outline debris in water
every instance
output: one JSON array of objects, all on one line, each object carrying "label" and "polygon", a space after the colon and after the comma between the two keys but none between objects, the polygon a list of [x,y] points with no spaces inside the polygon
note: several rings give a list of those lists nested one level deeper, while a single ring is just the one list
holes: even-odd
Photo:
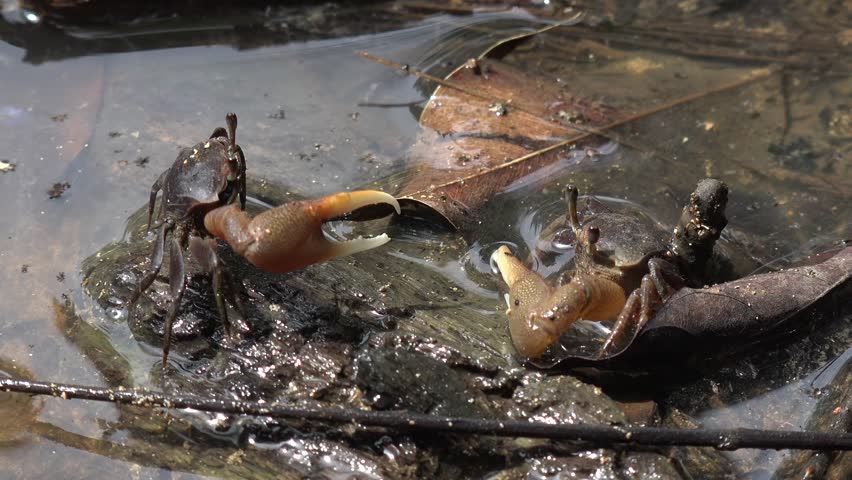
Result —
[{"label": "debris in water", "polygon": [[49,199],[55,199],[60,198],[67,189],[71,186],[69,182],[59,182],[54,184],[48,191]]}]

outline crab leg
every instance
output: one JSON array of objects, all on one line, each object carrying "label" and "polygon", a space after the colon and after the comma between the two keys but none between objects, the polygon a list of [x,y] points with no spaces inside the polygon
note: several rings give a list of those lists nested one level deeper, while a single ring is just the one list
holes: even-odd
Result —
[{"label": "crab leg", "polygon": [[391,206],[396,212],[400,212],[399,204],[393,196],[379,191],[366,190],[340,193],[319,199],[293,202],[269,210],[251,218],[235,204],[217,208],[207,214],[204,221],[205,227],[211,234],[226,241],[232,249],[263,270],[276,273],[283,273],[299,269],[337,257],[356,253],[383,245],[391,239],[385,234],[370,238],[338,242],[327,238],[322,230],[323,223],[336,219],[363,208],[382,204]]},{"label": "crab leg", "polygon": [[529,269],[505,246],[501,246],[491,256],[492,269],[498,270],[510,291],[505,295],[510,333],[514,345],[521,355],[533,358],[537,357],[578,319],[605,320],[617,314],[624,304],[625,298],[624,292],[618,284],[602,277],[590,276],[575,276],[571,281],[556,288],[550,288],[542,277]]},{"label": "crab leg", "polygon": [[144,274],[142,280],[132,294],[128,302],[131,306],[137,301],[143,292],[147,290],[154,281],[161,268],[164,259],[165,239],[166,234],[174,228],[174,223],[167,221],[160,225],[157,231],[154,249],[149,267]]},{"label": "crab leg", "polygon": [[683,280],[677,273],[671,263],[658,258],[648,260],[649,273],[643,276],[640,287],[630,293],[622,310],[619,314],[609,336],[599,351],[598,358],[605,358],[613,355],[625,347],[625,343],[635,336],[635,332],[642,328],[653,316],[664,301],[676,291],[683,287]]},{"label": "crab leg", "polygon": [[[212,285],[215,301],[220,318],[223,324],[224,332],[226,338],[231,338],[231,324],[225,302],[225,285],[222,283],[228,279],[228,274],[219,260],[216,254],[216,241],[211,238],[201,238],[193,235],[189,237],[190,250],[193,256],[206,271],[212,273]],[[241,306],[236,303],[234,292],[230,290],[228,297],[232,304],[238,307],[240,314],[244,316]],[[230,284],[226,288],[233,288]]]},{"label": "crab leg", "polygon": [[[149,202],[148,215],[148,223],[147,230],[150,230],[153,215],[157,196],[159,191],[162,189],[162,186],[169,172],[168,168],[167,170],[162,173],[151,187]],[[161,205],[161,212],[163,207]]]},{"label": "crab leg", "polygon": [[169,284],[172,301],[164,327],[165,332],[162,359],[162,363],[165,368],[170,349],[172,337],[173,325],[181,305],[181,301],[186,288],[186,280],[185,265],[182,246],[188,233],[179,225],[171,239],[169,254]]}]

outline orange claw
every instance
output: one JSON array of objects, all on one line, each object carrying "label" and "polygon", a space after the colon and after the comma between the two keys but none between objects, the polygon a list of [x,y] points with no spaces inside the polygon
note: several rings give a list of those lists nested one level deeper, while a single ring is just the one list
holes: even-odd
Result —
[{"label": "orange claw", "polygon": [[624,292],[617,284],[600,276],[590,275],[575,275],[571,281],[556,287],[550,287],[542,277],[528,268],[505,246],[500,246],[491,256],[492,269],[501,275],[509,290],[504,296],[507,306],[510,335],[514,345],[520,354],[532,358],[538,357],[576,321],[582,318],[589,320],[605,320],[618,314],[625,302]]},{"label": "orange claw", "polygon": [[386,234],[370,238],[362,238],[340,242],[328,239],[322,231],[322,224],[362,208],[382,204],[389,205],[400,214],[400,205],[394,197],[381,191],[365,190],[335,194],[320,199],[297,201],[276,207],[251,218],[234,203],[214,209],[205,216],[204,225],[211,234],[226,241],[232,249],[263,270],[275,273],[282,273],[296,270],[337,257],[352,254],[380,246],[391,240]]}]

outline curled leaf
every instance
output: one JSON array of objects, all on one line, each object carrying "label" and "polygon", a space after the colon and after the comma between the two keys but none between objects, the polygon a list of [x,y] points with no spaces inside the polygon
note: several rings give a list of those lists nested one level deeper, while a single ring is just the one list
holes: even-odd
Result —
[{"label": "curled leaf", "polygon": [[558,360],[562,366],[590,365],[608,368],[626,367],[648,369],[671,366],[673,362],[693,361],[725,352],[740,351],[805,326],[827,312],[833,314],[836,307],[849,308],[852,289],[852,247],[846,247],[821,263],[750,276],[737,280],[703,288],[682,288],[667,299],[664,304],[646,324],[637,329],[622,346],[611,354],[600,357],[593,355],[568,355]]},{"label": "curled leaf", "polygon": [[509,65],[493,59],[479,59],[457,69],[447,78],[452,86],[438,86],[422,113],[419,121],[425,129],[411,150],[411,156],[415,165],[397,195],[404,210],[427,216],[430,209],[440,214],[451,227],[463,230],[475,210],[515,182],[532,175],[555,171],[585,154],[575,141],[590,135],[570,124],[577,121],[589,129],[616,120],[616,113],[608,108],[566,95],[557,83],[549,79],[522,72]]}]

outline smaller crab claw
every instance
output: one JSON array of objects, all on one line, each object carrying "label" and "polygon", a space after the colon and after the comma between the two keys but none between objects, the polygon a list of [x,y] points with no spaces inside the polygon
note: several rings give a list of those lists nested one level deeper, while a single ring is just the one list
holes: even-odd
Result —
[{"label": "smaller crab claw", "polygon": [[521,355],[528,357],[538,357],[552,343],[558,338],[561,332],[551,321],[542,318],[539,308],[546,307],[547,300],[551,297],[553,290],[542,277],[530,270],[518,259],[514,256],[509,248],[503,245],[491,254],[490,261],[492,270],[500,275],[508,287],[508,293],[503,295],[507,305],[506,313],[509,318],[509,329],[513,344]]},{"label": "smaller crab claw", "polygon": [[493,270],[497,270],[508,287],[508,292],[505,296],[510,334],[515,347],[521,355],[531,358],[538,357],[576,321],[582,318],[589,320],[605,320],[617,314],[624,303],[624,293],[618,285],[608,280],[591,276],[574,277],[571,281],[555,288],[550,287],[542,277],[528,268],[505,246],[501,246],[491,255],[490,262]]},{"label": "smaller crab claw", "polygon": [[[204,220],[205,228],[213,235],[226,241],[232,249],[258,267],[269,272],[282,273],[296,270],[337,257],[356,253],[381,246],[391,239],[385,234],[370,238],[362,238],[345,241],[337,241],[327,238],[321,228],[325,222],[342,218],[358,210],[379,212],[373,215],[358,216],[358,220],[379,218],[390,212],[388,205],[400,214],[400,205],[394,197],[381,191],[366,190],[340,193],[319,199],[292,202],[263,212],[252,219],[235,204],[217,208],[208,213]],[[368,209],[372,206],[380,206],[385,208]]]}]

